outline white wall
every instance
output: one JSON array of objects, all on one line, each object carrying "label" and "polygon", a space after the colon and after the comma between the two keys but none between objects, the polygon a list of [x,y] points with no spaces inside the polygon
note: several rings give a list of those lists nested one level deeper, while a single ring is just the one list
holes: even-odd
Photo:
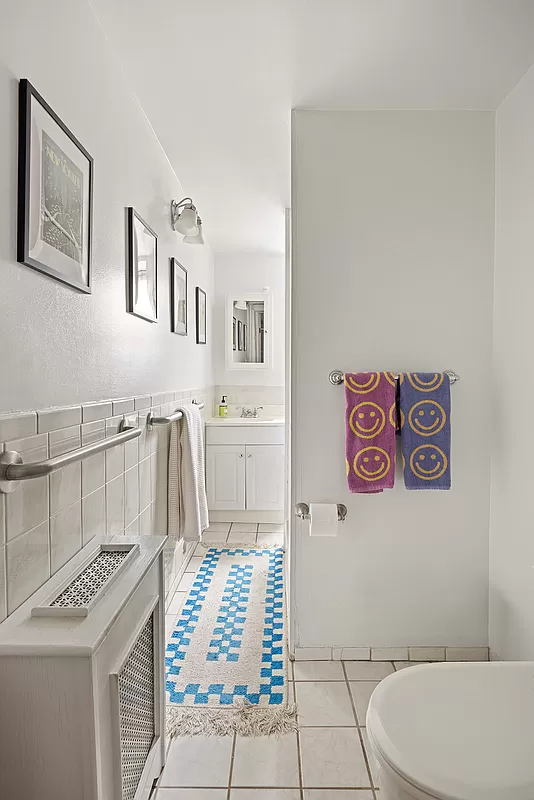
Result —
[{"label": "white wall", "polygon": [[[283,255],[267,255],[259,253],[220,253],[215,258],[215,302],[213,326],[214,330],[214,361],[215,383],[221,386],[250,386],[283,387],[285,382],[285,263]],[[273,329],[272,365],[269,369],[239,370],[227,370],[225,356],[225,338],[224,333],[226,302],[227,294],[237,299],[241,294],[258,292],[267,287],[272,291]]]},{"label": "white wall", "polygon": [[494,413],[491,497],[490,568],[490,646],[494,657],[508,659],[534,659],[534,515],[532,500],[532,455],[534,444],[532,424],[532,398],[534,394],[534,365],[532,356],[534,339],[534,70],[533,67],[498,109],[496,121],[496,225],[493,392],[494,396]]},{"label": "white wall", "polygon": [[[361,646],[416,645],[487,646],[488,627],[488,533],[491,428],[490,418],[494,207],[494,113],[484,112],[295,112],[293,119],[293,350],[293,495],[295,501],[342,502],[348,505],[348,518],[337,539],[308,538],[306,523],[297,523],[295,556],[296,644],[302,646]],[[327,376],[333,370],[455,370],[462,378],[452,389],[452,492],[406,492],[399,472],[395,489],[376,496],[349,495],[345,479],[343,387],[331,387]]]},{"label": "white wall", "polygon": [[[209,247],[186,246],[169,225],[169,203],[185,194],[151,128],[128,85],[86,0],[51,0],[45,4],[32,0],[3,4],[0,31],[0,281],[0,411],[30,409],[186,387],[203,387],[212,383],[212,320],[209,311],[213,296],[213,258]],[[27,77],[94,157],[93,294],[87,297],[15,261],[18,78]],[[125,313],[125,207],[132,205],[159,235],[159,323],[154,325]],[[189,337],[170,334],[169,288],[169,257],[176,256],[189,271]],[[208,292],[208,346],[195,345],[194,291],[197,284]]]}]

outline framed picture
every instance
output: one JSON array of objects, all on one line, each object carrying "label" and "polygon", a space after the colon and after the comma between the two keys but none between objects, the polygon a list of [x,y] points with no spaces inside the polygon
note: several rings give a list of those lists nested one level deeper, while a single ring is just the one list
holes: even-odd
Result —
[{"label": "framed picture", "polygon": [[187,335],[187,271],[175,258],[171,258],[171,331],[180,335]]},{"label": "framed picture", "polygon": [[207,337],[206,336],[206,294],[200,287],[196,287],[196,340],[198,344],[206,344]]},{"label": "framed picture", "polygon": [[241,320],[238,320],[238,351],[243,351],[243,324]]},{"label": "framed picture", "polygon": [[23,78],[19,85],[19,133],[18,222],[17,260],[22,263],[81,291],[91,293],[92,184],[93,180],[93,159],[62,121],[27,80]]},{"label": "framed picture", "polygon": [[127,225],[128,287],[128,312],[151,322],[157,322],[157,235],[130,206],[127,210]]},{"label": "framed picture", "polygon": [[246,323],[243,323],[243,350],[246,351],[247,349],[247,327]]},{"label": "framed picture", "polygon": [[235,317],[233,317],[233,349],[235,352],[236,348],[236,340],[237,332],[236,330],[237,322]]}]

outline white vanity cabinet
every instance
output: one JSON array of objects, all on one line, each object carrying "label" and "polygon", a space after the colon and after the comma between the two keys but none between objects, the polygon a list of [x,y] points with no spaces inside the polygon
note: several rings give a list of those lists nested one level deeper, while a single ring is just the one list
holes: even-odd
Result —
[{"label": "white vanity cabinet", "polygon": [[246,478],[245,482],[246,488],[246,510],[255,511],[284,511],[284,493],[285,449],[283,445],[251,445],[246,447]]},{"label": "white vanity cabinet", "polygon": [[244,510],[246,500],[245,445],[230,444],[228,445],[207,445],[206,454],[206,473],[208,508],[214,510]]},{"label": "white vanity cabinet", "polygon": [[0,625],[0,796],[18,800],[147,800],[165,762],[163,545],[165,536],[119,536],[95,538]]},{"label": "white vanity cabinet", "polygon": [[208,506],[211,511],[246,511],[283,512],[285,491],[285,455],[283,423],[270,424],[260,421],[247,424],[227,420],[219,421],[214,420],[206,425],[206,473]]}]

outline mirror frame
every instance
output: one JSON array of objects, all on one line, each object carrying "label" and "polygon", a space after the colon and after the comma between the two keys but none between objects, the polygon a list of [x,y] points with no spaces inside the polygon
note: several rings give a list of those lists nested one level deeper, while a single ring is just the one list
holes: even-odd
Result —
[{"label": "mirror frame", "polygon": [[[229,370],[263,370],[272,368],[272,293],[269,289],[261,292],[251,293],[234,292],[226,294],[225,335],[226,367]],[[233,304],[237,299],[252,302],[263,302],[265,327],[264,337],[264,362],[258,363],[239,363],[233,361]]]}]

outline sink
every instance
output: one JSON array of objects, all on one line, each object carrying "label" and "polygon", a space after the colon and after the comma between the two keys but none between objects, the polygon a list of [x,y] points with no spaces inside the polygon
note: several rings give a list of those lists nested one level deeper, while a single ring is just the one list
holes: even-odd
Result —
[{"label": "sink", "polygon": [[205,423],[208,425],[217,426],[217,425],[228,426],[244,426],[251,425],[255,426],[262,425],[285,425],[285,419],[281,417],[279,418],[261,416],[256,418],[252,417],[215,417]]}]

